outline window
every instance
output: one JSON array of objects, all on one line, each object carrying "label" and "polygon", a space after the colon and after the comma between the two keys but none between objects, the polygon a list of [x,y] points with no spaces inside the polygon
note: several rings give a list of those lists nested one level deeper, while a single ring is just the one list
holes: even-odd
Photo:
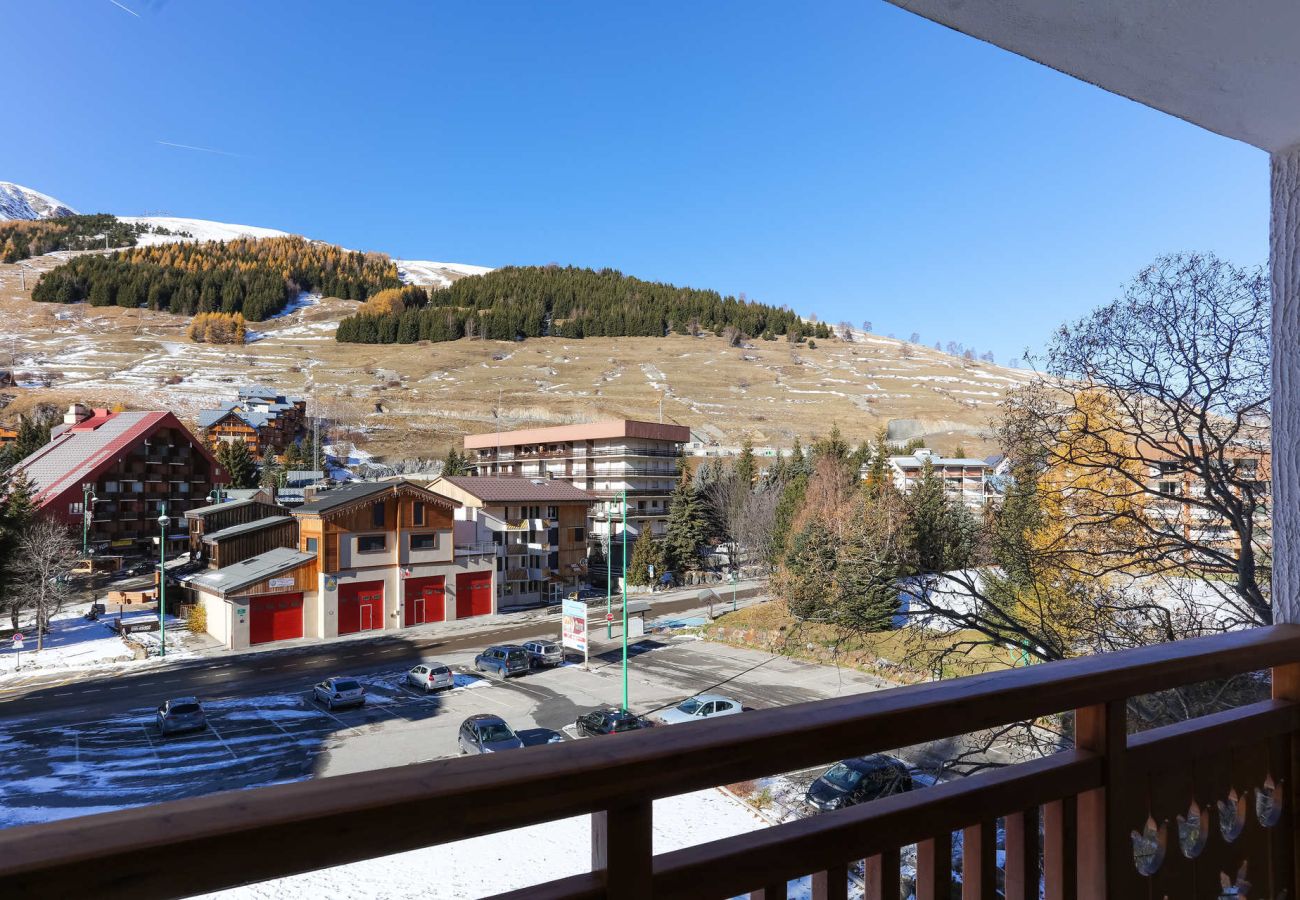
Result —
[{"label": "window", "polygon": [[306,552],[313,553],[318,553],[318,539],[314,537],[310,537],[306,539]]},{"label": "window", "polygon": [[573,530],[573,541],[576,543],[582,543],[585,539],[585,529],[582,527],[575,527]]},{"label": "window", "polygon": [[80,515],[84,513],[84,507],[82,502],[73,502],[69,504],[69,515]]},{"label": "window", "polygon": [[416,526],[423,526],[425,523],[425,506],[424,502],[415,502],[413,505],[413,524]]},{"label": "window", "polygon": [[558,518],[558,507],[554,506],[549,506],[547,509],[547,518],[554,519]]},{"label": "window", "polygon": [[385,507],[383,503],[378,503],[371,507],[372,513],[372,526],[376,528],[382,528],[385,524]]},{"label": "window", "polygon": [[362,535],[357,538],[357,549],[359,553],[378,552],[383,552],[386,548],[386,535]]},{"label": "window", "polygon": [[436,533],[430,532],[431,533],[412,534],[410,537],[410,548],[412,551],[421,550],[433,550],[437,548],[437,537]]}]

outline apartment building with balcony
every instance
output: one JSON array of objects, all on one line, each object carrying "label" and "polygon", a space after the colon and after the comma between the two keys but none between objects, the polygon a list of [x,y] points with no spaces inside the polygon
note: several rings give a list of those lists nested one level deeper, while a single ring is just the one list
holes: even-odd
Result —
[{"label": "apartment building with balcony", "polygon": [[232,539],[280,538],[285,544],[188,578],[188,584],[207,611],[208,631],[232,649],[296,638],[325,638],[368,632],[393,632],[428,623],[463,619],[495,613],[495,549],[454,545],[455,514],[460,502],[402,480],[373,483],[355,483],[319,493],[312,501],[292,510],[293,527],[285,527],[279,515],[221,529]]},{"label": "apartment building with balcony", "polygon": [[260,385],[239,388],[236,400],[224,402],[219,408],[199,410],[198,422],[208,446],[213,449],[225,442],[244,441],[254,455],[259,457],[268,452],[278,456],[306,433],[306,399],[299,397],[286,396],[272,388]]},{"label": "apartment building with balcony", "polygon": [[[1207,496],[1206,479],[1155,445],[1142,447],[1140,455],[1146,468],[1147,487],[1154,495],[1147,504],[1147,513],[1180,532],[1185,541],[1205,546],[1233,545],[1238,539],[1235,531],[1220,513],[1221,505],[1203,503]],[[1272,454],[1267,445],[1250,440],[1225,446],[1223,465],[1231,469],[1230,482],[1239,484],[1242,490],[1252,490],[1259,505],[1255,518],[1255,536],[1261,547],[1271,547],[1272,524],[1269,505],[1272,476]]]},{"label": "apartment building with balcony", "polygon": [[588,516],[590,541],[608,549],[610,538],[621,530],[622,494],[627,496],[627,532],[632,540],[645,529],[658,536],[665,532],[671,494],[676,485],[681,447],[692,439],[689,427],[633,420],[614,420],[587,424],[530,429],[466,436],[463,447],[476,475],[510,475],[528,478],[547,478],[565,481],[597,497]]},{"label": "apartment building with balcony", "polygon": [[[981,509],[987,501],[989,491],[988,480],[993,470],[988,460],[973,458],[945,458],[926,448],[921,448],[909,455],[890,456],[888,460],[890,470],[895,486],[902,492],[909,492],[924,475],[928,464],[937,476],[943,480],[946,495],[974,509]],[[869,467],[864,465],[859,473],[862,478],[866,477]]]},{"label": "apartment building with balcony", "polygon": [[[51,441],[15,465],[32,483],[35,505],[44,514],[67,524],[80,541],[84,523],[88,546],[96,552],[118,555],[158,557],[159,518],[163,511],[175,522],[188,511],[205,505],[213,487],[228,482],[228,476],[209,451],[171,412],[112,412],[74,404],[52,433]],[[184,526],[168,529],[168,556],[187,550],[190,536]]]},{"label": "apartment building with balcony", "polygon": [[588,516],[598,497],[563,480],[512,476],[439,477],[428,488],[462,504],[455,512],[458,545],[488,545],[495,549],[496,599],[499,611],[540,604],[566,588],[578,587],[587,575]]}]

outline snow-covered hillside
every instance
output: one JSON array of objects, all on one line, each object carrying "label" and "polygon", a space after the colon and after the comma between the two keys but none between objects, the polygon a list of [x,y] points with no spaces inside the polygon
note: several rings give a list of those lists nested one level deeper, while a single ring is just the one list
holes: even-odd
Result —
[{"label": "snow-covered hillside", "polygon": [[[117,216],[121,221],[163,229],[170,234],[143,233],[137,237],[137,246],[147,246],[185,241],[226,241],[242,237],[255,238],[283,237],[290,233],[277,229],[182,217],[138,216]],[[399,260],[394,260],[404,282],[411,284],[438,287],[447,286],[459,278],[471,275],[480,275],[492,271],[491,267],[457,263],[420,260]]]},{"label": "snow-covered hillside", "polygon": [[173,234],[144,233],[137,238],[137,246],[145,246],[186,241],[227,241],[242,237],[257,238],[284,237],[290,233],[276,229],[238,224],[232,224],[192,218],[148,216],[144,217],[130,216],[117,216],[120,221],[133,224],[142,224],[167,230]]},{"label": "snow-covered hillside", "polygon": [[75,215],[76,211],[52,197],[15,183],[0,180],[0,221],[15,220],[30,220]]},{"label": "snow-covered hillside", "polygon": [[402,280],[409,284],[438,287],[444,287],[461,277],[473,275],[482,275],[492,271],[491,267],[464,264],[416,260],[395,259]]}]

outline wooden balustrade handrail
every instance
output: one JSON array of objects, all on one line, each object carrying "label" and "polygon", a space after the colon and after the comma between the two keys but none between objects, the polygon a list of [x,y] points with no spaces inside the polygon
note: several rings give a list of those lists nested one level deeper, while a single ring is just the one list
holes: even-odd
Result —
[{"label": "wooden balustrade handrail", "polygon": [[[829,754],[855,755],[911,745],[1242,672],[1300,662],[1300,625],[1280,625],[1061,662],[748,713],[727,719],[465,759],[451,759],[276,786],[223,793],[68,820],[0,831],[0,883],[17,896],[178,896],[361,860],[575,815],[643,806],[653,799],[827,762]],[[920,803],[926,790],[906,802]]]}]

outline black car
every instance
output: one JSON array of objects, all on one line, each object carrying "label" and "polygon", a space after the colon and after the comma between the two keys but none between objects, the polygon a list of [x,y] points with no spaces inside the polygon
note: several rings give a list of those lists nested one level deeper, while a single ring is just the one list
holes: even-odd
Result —
[{"label": "black car", "polygon": [[838,763],[812,783],[808,788],[805,799],[808,804],[819,810],[832,810],[912,790],[914,785],[906,764],[895,758],[881,754],[851,759]]},{"label": "black car", "polygon": [[650,722],[627,711],[615,708],[599,710],[577,717],[576,722],[577,733],[581,736],[593,736],[632,731],[652,727]]}]

